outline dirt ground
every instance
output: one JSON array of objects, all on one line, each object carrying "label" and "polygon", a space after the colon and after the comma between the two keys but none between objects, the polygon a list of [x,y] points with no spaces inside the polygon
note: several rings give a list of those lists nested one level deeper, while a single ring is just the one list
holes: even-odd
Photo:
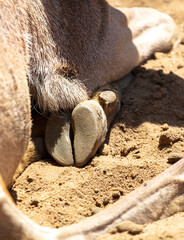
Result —
[{"label": "dirt ground", "polygon": [[[171,164],[168,159],[174,155],[175,159],[184,156],[184,52],[184,39],[175,49],[168,53],[157,53],[148,61],[143,65],[136,68],[133,72],[133,76],[134,80],[123,96],[122,103],[122,108],[113,125],[110,131],[106,142],[103,148],[86,167],[80,169],[73,167],[62,167],[58,165],[51,159],[42,160],[31,164],[16,181],[11,191],[19,209],[37,223],[41,225],[56,228],[76,223],[89,217],[107,207],[148,180],[152,178],[170,166]],[[125,232],[126,233],[107,234],[99,238],[112,240],[119,239],[155,239],[184,239],[184,213],[179,213],[171,217],[149,224],[143,226],[143,231],[139,234],[134,236]],[[184,29],[184,7],[183,0],[122,0],[116,1],[110,0],[109,2],[115,6],[130,7],[134,6],[143,7],[153,7],[171,15],[179,26],[181,37]],[[164,135],[168,135],[173,137],[169,137],[167,142],[162,141]]]}]

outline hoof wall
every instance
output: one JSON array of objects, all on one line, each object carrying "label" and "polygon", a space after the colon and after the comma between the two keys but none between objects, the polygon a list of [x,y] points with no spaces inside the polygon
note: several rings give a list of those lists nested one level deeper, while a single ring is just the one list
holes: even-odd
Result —
[{"label": "hoof wall", "polygon": [[67,166],[74,165],[74,161],[73,157],[72,148],[70,137],[70,114],[66,113],[68,114],[63,114],[62,116],[58,116],[52,115],[50,119],[48,120],[45,135],[45,142],[47,150],[52,157],[60,164],[64,166]]},{"label": "hoof wall", "polygon": [[75,161],[75,165],[79,167],[83,166],[90,160],[92,156],[94,156],[99,147],[102,145],[105,140],[105,138],[107,131],[107,122],[106,117],[102,108],[96,101],[92,100],[88,101],[86,101],[81,103],[73,110],[72,115],[72,123],[74,134],[74,145]]}]

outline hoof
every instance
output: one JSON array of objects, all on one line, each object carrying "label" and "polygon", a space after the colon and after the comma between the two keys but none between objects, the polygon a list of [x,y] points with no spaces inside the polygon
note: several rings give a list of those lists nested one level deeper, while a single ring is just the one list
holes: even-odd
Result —
[{"label": "hoof", "polygon": [[128,76],[120,80],[113,85],[107,85],[103,88],[99,89],[95,94],[92,100],[85,101],[81,103],[76,106],[71,114],[65,113],[61,116],[52,115],[47,124],[45,137],[46,147],[50,155],[60,164],[64,166],[76,165],[77,167],[81,167],[88,163],[89,160],[93,157],[100,146],[104,143],[107,131],[119,110],[121,105],[121,96],[126,88],[128,87],[132,80],[132,75],[126,75]]},{"label": "hoof", "polygon": [[70,114],[66,113],[60,116],[52,115],[48,121],[47,123],[45,135],[45,142],[47,150],[52,157],[60,164],[64,166],[67,166],[74,165],[74,161],[73,157],[72,148],[70,137],[70,125],[71,127]]},{"label": "hoof", "polygon": [[[107,131],[107,120],[104,112],[102,108],[99,103],[93,100],[89,100],[81,103],[73,110],[72,115],[72,121],[70,114],[66,113],[61,116],[52,115],[48,121],[46,128],[45,138],[45,142],[47,150],[52,157],[60,164],[64,166],[70,166],[75,164],[77,167],[81,167],[85,165],[95,154],[99,147],[104,143]],[[71,134],[71,126],[73,129],[73,134]],[[71,140],[73,135],[74,140]]]},{"label": "hoof", "polygon": [[[118,95],[114,91],[108,90],[98,91],[92,100],[85,101],[77,105],[73,110],[72,114],[66,113],[59,116],[53,115],[50,118],[47,123],[45,137],[45,141],[47,150],[52,157],[60,164],[64,166],[70,166],[75,164],[78,167],[83,167],[92,158],[103,143],[104,143],[107,132],[110,125],[120,108],[120,103]],[[70,134],[72,130],[73,134]],[[71,140],[72,136],[74,138]]]}]

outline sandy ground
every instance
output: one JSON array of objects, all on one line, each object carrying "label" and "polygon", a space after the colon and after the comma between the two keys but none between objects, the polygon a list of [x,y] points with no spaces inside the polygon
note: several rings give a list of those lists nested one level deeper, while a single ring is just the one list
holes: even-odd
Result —
[{"label": "sandy ground", "polygon": [[[144,65],[140,66],[133,71],[133,82],[127,90],[122,99],[122,108],[113,125],[110,131],[106,142],[103,148],[86,167],[80,169],[73,167],[62,167],[58,165],[51,159],[41,160],[30,165],[16,181],[11,191],[19,209],[37,223],[41,225],[56,228],[76,223],[89,217],[107,207],[125,195],[170,166],[168,160],[173,154],[177,157],[184,156],[184,60],[184,40],[179,45],[169,53],[157,53],[148,61]],[[179,213],[169,218],[161,220],[157,222],[143,226],[142,232],[134,236],[128,233],[109,233],[99,238],[112,240],[117,239],[184,239],[184,213]],[[175,20],[180,30],[181,36],[184,29],[184,7],[183,0],[130,0],[114,1],[110,1],[115,6],[121,6],[125,7],[140,6],[153,7],[171,15]],[[163,136],[168,135],[168,142],[162,141]]]}]

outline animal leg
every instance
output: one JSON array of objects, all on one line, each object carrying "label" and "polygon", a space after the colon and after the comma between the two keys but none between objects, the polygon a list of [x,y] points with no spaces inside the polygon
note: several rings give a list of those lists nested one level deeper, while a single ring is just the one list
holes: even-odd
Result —
[{"label": "animal leg", "polygon": [[[65,113],[61,115],[52,115],[47,124],[45,137],[46,147],[51,156],[60,164],[66,166],[75,164],[76,166],[81,167],[88,163],[89,160],[93,157],[100,146],[104,143],[107,132],[109,128],[117,113],[119,112],[121,104],[121,97],[123,92],[130,83],[132,79],[132,75],[128,75],[128,76],[120,80],[113,84],[109,84],[100,89],[95,93],[93,99],[85,101],[77,105],[71,113]],[[71,136],[71,131],[74,133]]]},{"label": "animal leg", "polygon": [[[150,8],[132,8],[116,9],[109,6],[109,17],[110,21],[106,23],[107,25],[101,54],[106,58],[97,65],[90,63],[86,63],[93,67],[93,77],[100,87],[105,83],[111,82],[118,79],[126,74],[156,51],[166,51],[170,50],[177,40],[177,28],[173,20],[167,15]],[[46,131],[46,145],[49,152],[57,161],[63,165],[74,165],[73,154],[74,156],[76,166],[82,166],[87,163],[104,141],[107,130],[105,126],[105,122],[111,122],[110,117],[114,118],[117,109],[110,112],[110,114],[102,115],[103,111],[100,107],[103,103],[98,99],[99,106],[95,102],[87,101],[84,102],[75,107],[71,116],[66,122],[62,120],[60,127],[57,117],[52,118],[54,120],[50,120]],[[72,125],[74,129],[74,142],[69,142],[71,128],[63,127]],[[86,80],[91,78],[90,72],[85,75]],[[88,81],[85,83],[87,88],[91,91]],[[99,57],[98,49],[95,49],[97,58]],[[58,128],[51,126],[56,125],[53,121],[57,121]],[[62,137],[59,137],[57,133],[62,131]],[[65,146],[61,150],[61,145]],[[101,115],[99,119],[96,116]],[[116,97],[119,98],[118,93]],[[101,82],[99,76],[101,76]],[[63,128],[65,133],[63,134]]]},{"label": "animal leg", "polygon": [[137,50],[138,56],[138,62],[140,63],[145,60],[155,52],[166,52],[170,50],[178,41],[178,29],[172,18],[166,14],[160,12],[154,9],[150,8],[141,8],[135,7],[133,8],[117,8],[126,16],[128,27],[131,32],[132,36],[132,40]]}]

